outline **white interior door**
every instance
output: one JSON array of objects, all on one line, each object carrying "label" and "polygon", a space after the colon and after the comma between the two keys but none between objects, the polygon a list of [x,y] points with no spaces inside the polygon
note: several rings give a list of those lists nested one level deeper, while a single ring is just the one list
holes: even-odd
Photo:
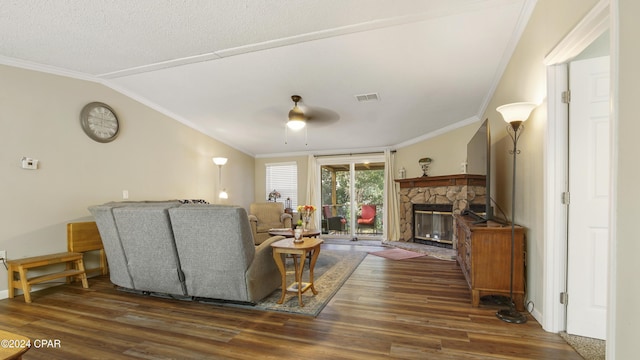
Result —
[{"label": "white interior door", "polygon": [[570,79],[571,101],[569,107],[569,182],[570,199],[568,226],[568,259],[567,290],[568,294],[567,317],[567,333],[601,339],[606,338],[607,289],[608,277],[610,165],[609,110],[609,56],[570,62]]}]

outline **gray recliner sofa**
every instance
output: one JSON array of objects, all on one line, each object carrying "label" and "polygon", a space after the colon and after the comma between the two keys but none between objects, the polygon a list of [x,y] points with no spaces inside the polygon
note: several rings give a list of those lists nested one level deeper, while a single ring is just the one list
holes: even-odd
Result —
[{"label": "gray recliner sofa", "polygon": [[89,207],[90,211],[94,217],[102,239],[109,265],[111,282],[123,288],[143,292],[176,295],[182,297],[205,298],[239,302],[255,303],[279,288],[281,279],[272,255],[271,243],[284,237],[273,237],[256,247],[246,210],[238,206],[199,204],[182,204],[178,201],[162,201],[158,202],[115,202]]}]

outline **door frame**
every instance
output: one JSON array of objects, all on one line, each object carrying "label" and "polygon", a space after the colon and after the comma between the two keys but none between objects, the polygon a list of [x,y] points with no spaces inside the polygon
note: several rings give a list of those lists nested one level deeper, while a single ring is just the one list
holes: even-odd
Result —
[{"label": "door frame", "polygon": [[[568,105],[561,102],[561,93],[567,89],[568,83],[567,63],[580,53],[604,32],[610,29],[610,38],[611,108],[610,119],[611,135],[614,140],[617,136],[617,75],[618,71],[617,60],[618,52],[616,7],[615,0],[611,7],[608,0],[601,0],[581,21],[544,59],[544,63],[547,67],[547,123],[544,159],[545,176],[544,180],[545,234],[545,256],[543,274],[543,286],[545,290],[542,308],[544,312],[540,321],[545,330],[555,333],[566,330],[566,310],[564,305],[560,304],[560,293],[566,291],[567,249],[567,226],[566,207],[561,201],[561,194],[568,188]],[[610,219],[609,267],[608,322],[607,337],[608,345],[616,342],[612,324],[615,318],[615,301],[613,301],[617,286],[614,272],[616,240],[614,219]],[[617,172],[615,141],[610,142],[612,160],[611,176],[614,180]],[[611,181],[610,207],[615,210],[615,181]],[[607,346],[607,357],[612,356],[615,346]]]}]

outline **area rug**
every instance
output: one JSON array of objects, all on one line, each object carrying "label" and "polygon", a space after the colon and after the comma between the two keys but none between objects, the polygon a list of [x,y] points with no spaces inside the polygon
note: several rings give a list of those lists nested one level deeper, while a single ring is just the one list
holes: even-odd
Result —
[{"label": "area rug", "polygon": [[388,246],[407,250],[424,254],[441,260],[452,261],[456,261],[457,251],[454,249],[432,246],[416,243],[411,242],[391,241],[382,241],[382,246]]},{"label": "area rug", "polygon": [[324,244],[338,245],[361,246],[382,246],[381,240],[366,240],[360,239],[356,240],[341,238],[328,238],[323,236]]},{"label": "area rug", "polygon": [[394,249],[382,250],[383,251],[370,252],[371,255],[382,257],[389,259],[396,260],[401,260],[419,257],[426,256],[426,254],[419,253],[398,248],[392,248]]},{"label": "area rug", "polygon": [[[254,306],[228,303],[219,305],[267,311],[285,312],[316,317],[355,270],[366,256],[367,252],[355,251],[321,250],[314,269],[314,287],[319,293],[315,296],[310,289],[302,295],[304,307],[300,307],[296,293],[287,293],[284,304],[276,304],[281,296],[281,288],[278,289]],[[291,259],[287,259],[287,287],[294,282],[294,276],[293,263]],[[303,273],[303,282],[309,282],[308,259]]]},{"label": "area rug", "polygon": [[568,334],[565,332],[560,332],[559,335],[571,346],[586,360],[604,360],[606,357],[606,341],[598,339],[591,338]]}]

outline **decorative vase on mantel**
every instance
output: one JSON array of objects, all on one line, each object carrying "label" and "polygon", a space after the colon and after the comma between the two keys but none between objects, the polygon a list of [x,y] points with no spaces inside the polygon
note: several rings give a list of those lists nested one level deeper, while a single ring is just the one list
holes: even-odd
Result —
[{"label": "decorative vase on mantel", "polygon": [[428,176],[428,168],[430,164],[432,161],[432,159],[428,157],[423,158],[419,159],[419,165],[420,165],[423,172],[423,176],[425,177]]}]

